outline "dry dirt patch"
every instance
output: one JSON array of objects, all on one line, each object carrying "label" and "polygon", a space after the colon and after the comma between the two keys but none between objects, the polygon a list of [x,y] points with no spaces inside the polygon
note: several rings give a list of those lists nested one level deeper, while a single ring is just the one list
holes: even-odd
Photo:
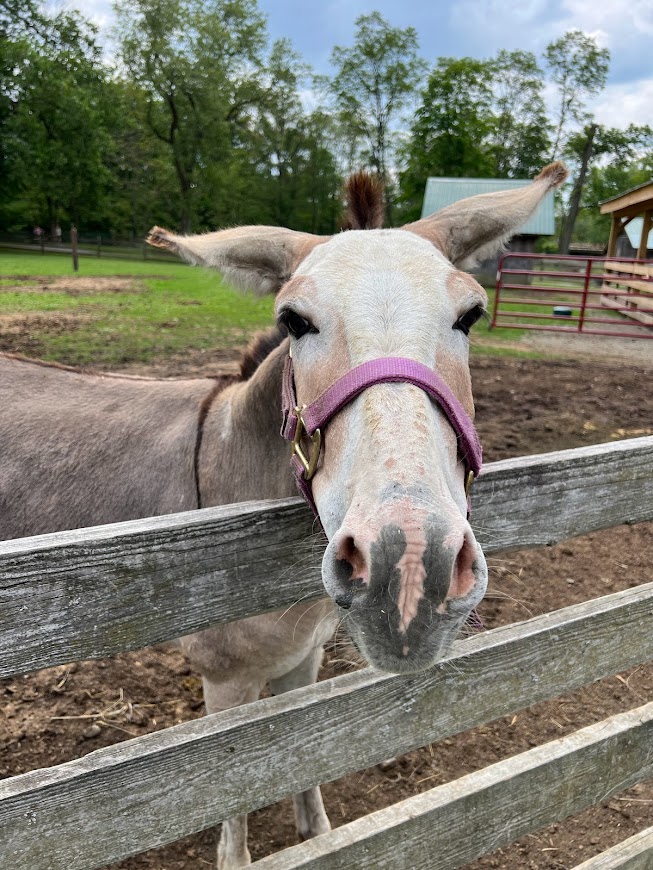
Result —
[{"label": "dry dirt patch", "polygon": [[628,326],[629,331],[640,334],[641,338],[632,338],[570,334],[557,334],[549,332],[533,332],[523,341],[527,346],[541,352],[590,361],[599,359],[645,365],[650,364],[653,357],[653,329],[632,321]]},{"label": "dry dirt patch", "polygon": [[94,276],[90,277],[64,276],[60,277],[28,276],[16,276],[21,283],[14,285],[0,285],[0,292],[9,293],[61,293],[72,297],[113,293],[138,293],[143,292],[144,288],[142,281],[133,276]]},{"label": "dry dirt patch", "polygon": [[20,353],[30,357],[39,358],[43,355],[45,347],[43,338],[70,333],[92,320],[91,316],[87,314],[75,313],[51,312],[47,314],[35,313],[25,313],[0,315],[0,352]]}]

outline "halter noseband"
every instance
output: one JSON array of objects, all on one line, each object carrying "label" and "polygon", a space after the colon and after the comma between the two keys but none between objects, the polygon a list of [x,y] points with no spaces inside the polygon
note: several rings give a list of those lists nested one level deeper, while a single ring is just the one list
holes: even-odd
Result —
[{"label": "halter noseband", "polygon": [[[468,496],[470,485],[481,469],[482,455],[480,443],[473,422],[451,390],[439,375],[417,361],[400,357],[385,357],[366,362],[352,369],[324,391],[317,399],[308,405],[299,406],[297,401],[292,358],[290,353],[285,362],[282,386],[283,425],[280,434],[291,443],[291,467],[298,489],[319,520],[319,515],[313,498],[311,480],[316,470],[321,450],[321,431],[328,422],[351,401],[370,386],[383,383],[411,383],[426,392],[442,409],[457,437],[459,451],[465,466],[465,492]],[[311,440],[310,453],[306,455],[300,442],[304,436]]]}]

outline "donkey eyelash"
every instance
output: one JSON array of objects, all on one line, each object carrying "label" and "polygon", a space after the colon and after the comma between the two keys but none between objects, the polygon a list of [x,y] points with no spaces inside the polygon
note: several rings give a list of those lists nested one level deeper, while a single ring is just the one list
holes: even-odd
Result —
[{"label": "donkey eyelash", "polygon": [[457,329],[467,336],[475,323],[483,317],[487,317],[487,311],[480,305],[476,305],[460,317],[453,326],[453,329]]},{"label": "donkey eyelash", "polygon": [[279,315],[276,322],[281,326],[285,327],[291,336],[298,339],[307,333],[318,333],[319,331],[309,320],[291,309],[284,309]]}]

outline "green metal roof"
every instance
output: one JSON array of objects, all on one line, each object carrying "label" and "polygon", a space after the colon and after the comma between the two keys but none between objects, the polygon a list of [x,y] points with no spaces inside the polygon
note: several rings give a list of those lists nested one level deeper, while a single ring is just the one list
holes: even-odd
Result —
[{"label": "green metal roof", "polygon": [[[455,202],[474,195],[514,189],[528,186],[531,182],[527,180],[471,178],[450,178],[434,177],[427,180],[421,218],[426,217]],[[545,196],[535,213],[525,224],[516,231],[515,235],[555,235],[554,208],[554,194],[551,190]]]}]

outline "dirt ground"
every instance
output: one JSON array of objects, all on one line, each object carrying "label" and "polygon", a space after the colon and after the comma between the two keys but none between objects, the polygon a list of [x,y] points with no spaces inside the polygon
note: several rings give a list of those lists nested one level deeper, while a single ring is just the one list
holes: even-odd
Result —
[{"label": "dirt ground", "polygon": [[[0,682],[0,778],[81,756],[102,746],[202,715],[201,684],[175,650],[152,649],[95,662],[82,662]],[[630,362],[551,361],[487,357],[473,359],[472,368],[479,426],[486,461],[645,434],[653,432],[653,395],[650,389],[653,359],[647,367]],[[581,690],[405,755],[389,765],[373,767],[322,787],[331,823],[338,825],[616,713],[653,700],[653,664],[598,682]],[[491,587],[480,610],[487,629],[653,580],[653,522],[591,534],[554,547],[498,554],[490,559]],[[653,823],[653,782],[636,787],[570,819],[527,836],[519,842],[468,865],[467,870],[550,870],[571,867]],[[208,831],[114,865],[114,870],[184,870],[211,866],[214,857],[215,831]],[[289,799],[250,816],[250,847],[254,860],[297,841]],[[230,357],[219,352],[165,364],[166,375],[220,368]],[[345,645],[330,648],[321,677],[329,677],[358,666]]]}]

